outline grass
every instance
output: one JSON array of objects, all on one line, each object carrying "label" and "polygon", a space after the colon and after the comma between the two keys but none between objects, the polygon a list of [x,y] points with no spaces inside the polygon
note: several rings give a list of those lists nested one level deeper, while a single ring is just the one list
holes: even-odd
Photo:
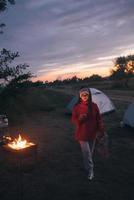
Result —
[{"label": "grass", "polygon": [[[50,111],[39,109],[35,109],[26,116],[21,124],[17,123],[11,126],[10,127],[10,133],[13,134],[20,132],[27,136],[34,142],[38,142],[38,162],[35,169],[28,173],[25,173],[23,178],[24,186],[24,200],[51,200],[96,200],[108,200],[106,199],[115,200],[127,200],[125,199],[133,200],[133,186],[134,182],[133,175],[133,166],[134,162],[132,153],[134,150],[134,139],[133,130],[120,128],[120,121],[122,120],[122,116],[128,104],[122,101],[114,101],[117,111],[108,115],[104,116],[105,125],[109,136],[111,156],[106,160],[101,158],[96,154],[94,155],[95,171],[95,179],[90,184],[84,172],[81,152],[78,144],[74,139],[74,128],[70,120],[70,116],[65,115],[64,110],[66,103],[70,100],[70,96],[63,93],[41,90],[35,90],[33,91],[29,91],[28,98],[26,95],[26,99],[31,97],[34,102],[28,103],[31,107],[37,102],[36,106],[40,104],[43,106],[52,105],[54,109]],[[1,169],[0,173],[1,177],[0,182],[0,196],[2,200],[12,199],[17,200],[19,199],[19,192],[18,188],[19,180],[17,180],[17,173],[11,173],[4,169],[1,164]],[[36,100],[40,99],[38,103]]]},{"label": "grass", "polygon": [[63,95],[59,92],[52,91],[45,88],[29,88],[25,93],[19,94],[15,96],[10,96],[4,101],[4,105],[3,110],[1,108],[1,113],[3,113],[7,115],[12,126],[12,124],[22,123],[29,115],[29,114],[39,112],[50,112],[58,108],[59,107],[64,107],[67,102],[69,99],[69,97],[65,95]]}]

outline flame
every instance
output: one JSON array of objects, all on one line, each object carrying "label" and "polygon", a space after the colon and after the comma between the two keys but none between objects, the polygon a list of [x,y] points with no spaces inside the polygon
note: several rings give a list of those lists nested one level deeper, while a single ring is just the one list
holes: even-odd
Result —
[{"label": "flame", "polygon": [[12,140],[10,136],[3,136],[3,139],[6,140],[12,141],[10,140]]},{"label": "flame", "polygon": [[18,149],[23,149],[31,146],[35,144],[34,143],[28,142],[27,141],[27,140],[22,139],[21,135],[19,135],[18,139],[16,139],[10,143],[8,143],[8,146],[13,149],[20,150]]}]

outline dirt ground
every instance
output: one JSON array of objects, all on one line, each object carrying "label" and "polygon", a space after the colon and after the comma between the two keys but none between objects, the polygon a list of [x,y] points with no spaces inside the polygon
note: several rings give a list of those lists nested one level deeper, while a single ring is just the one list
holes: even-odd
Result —
[{"label": "dirt ground", "polygon": [[[124,128],[120,128],[119,124],[123,113],[129,102],[122,102],[116,99],[114,102],[117,108],[117,112],[104,116],[104,120],[109,139],[110,157],[107,159],[103,159],[96,154],[94,154],[95,171],[95,177],[93,181],[89,182],[84,172],[81,152],[79,145],[75,141],[73,136],[74,128],[70,120],[71,116],[65,115],[64,109],[59,107],[53,111],[49,112],[37,112],[27,116],[23,124],[14,127],[10,127],[10,131],[12,134],[17,133],[23,133],[29,137],[32,141],[38,143],[38,160],[34,169],[27,172],[23,173],[23,194],[24,192],[23,200],[90,200],[133,200],[134,170],[134,158],[133,154],[134,148],[134,133],[132,129]],[[0,200],[7,200],[11,199],[18,200],[20,199],[20,190],[19,186],[20,182],[17,171],[13,172],[6,169],[1,164],[0,177]]]}]

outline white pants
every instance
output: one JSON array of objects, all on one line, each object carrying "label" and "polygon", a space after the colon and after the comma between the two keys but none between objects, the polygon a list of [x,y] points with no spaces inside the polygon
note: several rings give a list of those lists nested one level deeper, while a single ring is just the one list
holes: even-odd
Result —
[{"label": "white pants", "polygon": [[93,165],[94,167],[92,157],[92,152],[93,142],[91,141],[92,142],[79,141],[81,148],[83,156],[83,160],[85,169],[87,171],[88,175],[89,173],[93,173]]}]

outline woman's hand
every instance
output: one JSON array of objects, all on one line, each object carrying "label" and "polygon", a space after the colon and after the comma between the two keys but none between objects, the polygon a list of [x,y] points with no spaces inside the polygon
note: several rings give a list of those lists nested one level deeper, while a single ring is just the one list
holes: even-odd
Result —
[{"label": "woman's hand", "polygon": [[80,114],[79,117],[79,121],[83,121],[87,118],[87,114],[85,112],[84,114]]}]

